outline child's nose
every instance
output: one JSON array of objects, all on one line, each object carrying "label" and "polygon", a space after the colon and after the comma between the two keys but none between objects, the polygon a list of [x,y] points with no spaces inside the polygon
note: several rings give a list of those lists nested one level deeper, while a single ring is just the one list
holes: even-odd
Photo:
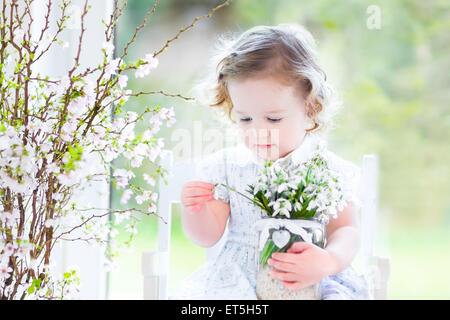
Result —
[{"label": "child's nose", "polygon": [[255,126],[251,128],[250,129],[248,132],[253,138],[266,138],[270,137],[270,131],[268,128],[264,127]]},{"label": "child's nose", "polygon": [[257,136],[261,138],[265,138],[270,137],[270,133],[269,129],[265,128],[262,128],[258,129],[258,131]]}]

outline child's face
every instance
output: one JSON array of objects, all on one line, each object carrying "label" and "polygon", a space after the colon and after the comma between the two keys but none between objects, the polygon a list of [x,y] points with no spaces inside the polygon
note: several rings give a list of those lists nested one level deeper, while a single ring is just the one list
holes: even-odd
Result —
[{"label": "child's face", "polygon": [[306,132],[312,125],[305,112],[305,102],[298,88],[290,87],[273,77],[255,77],[242,80],[229,80],[228,89],[233,105],[232,116],[241,131],[241,135],[246,146],[257,154],[260,158],[268,160],[275,160],[288,154],[298,147],[302,142]]}]

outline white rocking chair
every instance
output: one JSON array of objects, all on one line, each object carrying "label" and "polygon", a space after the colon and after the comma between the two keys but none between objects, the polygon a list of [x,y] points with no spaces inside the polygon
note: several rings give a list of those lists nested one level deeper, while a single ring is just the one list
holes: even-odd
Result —
[{"label": "white rocking chair", "polygon": [[[158,249],[154,251],[147,251],[142,253],[143,295],[144,300],[168,300],[169,261],[172,208],[172,204],[180,202],[181,189],[184,183],[192,179],[194,175],[195,161],[173,165],[173,153],[169,150],[161,164],[170,174],[167,184],[160,180],[159,187],[158,213],[161,218],[158,223]],[[360,196],[362,201],[361,216],[361,252],[363,272],[369,281],[369,289],[374,299],[387,299],[387,286],[390,268],[390,262],[388,258],[379,257],[374,255],[374,244],[376,231],[378,196],[378,160],[377,155],[363,155],[361,167],[362,171]],[[207,260],[215,258],[226,240],[228,226],[220,241],[213,246],[205,250]]]}]

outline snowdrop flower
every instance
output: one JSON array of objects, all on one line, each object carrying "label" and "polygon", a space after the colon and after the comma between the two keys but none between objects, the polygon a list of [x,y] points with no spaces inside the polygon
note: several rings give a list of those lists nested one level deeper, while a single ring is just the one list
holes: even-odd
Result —
[{"label": "snowdrop flower", "polygon": [[303,207],[303,200],[301,196],[298,200],[297,198],[294,205],[294,210],[297,211],[301,211]]},{"label": "snowdrop flower", "polygon": [[292,209],[292,204],[286,199],[281,198],[276,201],[273,201],[269,203],[269,207],[270,205],[274,210],[273,216],[275,216],[278,214],[283,215],[289,218],[290,216],[290,212]]},{"label": "snowdrop flower", "polygon": [[[250,187],[257,204],[267,202],[272,209],[271,216],[283,216],[290,218],[293,212],[297,214],[306,211],[308,217],[313,210],[315,213],[315,217],[323,221],[328,221],[329,217],[336,217],[338,210],[342,210],[348,197],[343,186],[343,181],[337,172],[330,170],[327,163],[327,159],[318,152],[306,162],[299,165],[295,165],[291,163],[277,163],[267,162],[261,172],[255,184]],[[303,189],[300,193],[298,189],[301,185]],[[266,212],[266,207],[259,205]],[[303,218],[297,216],[294,218]]]},{"label": "snowdrop flower", "polygon": [[280,185],[279,184],[277,191],[279,193],[281,193],[287,190],[288,190],[288,184],[284,183]]}]

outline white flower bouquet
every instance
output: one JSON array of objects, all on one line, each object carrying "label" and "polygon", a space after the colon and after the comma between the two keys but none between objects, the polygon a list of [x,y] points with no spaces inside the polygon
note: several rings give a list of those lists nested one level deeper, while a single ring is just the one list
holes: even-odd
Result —
[{"label": "white flower bouquet", "polygon": [[338,211],[342,210],[349,198],[344,188],[343,180],[340,174],[329,167],[327,158],[319,147],[306,162],[298,164],[291,162],[289,157],[280,162],[266,161],[255,184],[249,186],[247,191],[252,195],[251,197],[238,192],[263,210],[263,218],[256,223],[255,229],[259,234],[259,250],[257,251],[259,264],[256,289],[259,299],[318,299],[320,295],[318,284],[311,287],[294,291],[284,287],[280,281],[272,278],[267,262],[274,252],[286,252],[294,242],[305,241],[319,246],[323,248],[326,244],[325,226],[331,218],[336,217]]}]

